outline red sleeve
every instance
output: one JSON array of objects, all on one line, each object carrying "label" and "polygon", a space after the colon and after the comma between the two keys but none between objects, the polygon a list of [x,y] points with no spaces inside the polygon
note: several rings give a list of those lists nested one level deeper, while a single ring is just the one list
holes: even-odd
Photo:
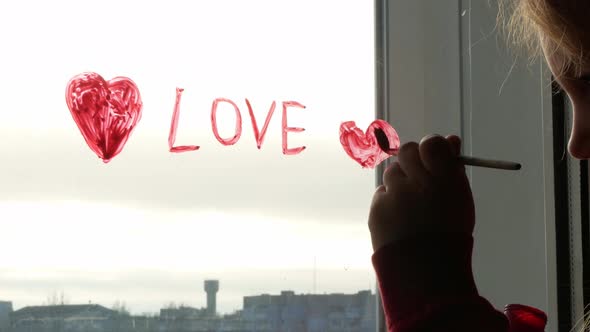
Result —
[{"label": "red sleeve", "polygon": [[473,277],[471,259],[473,244],[473,237],[464,235],[430,234],[397,242],[379,249],[373,256],[373,263],[377,276],[389,332],[415,332],[419,331],[456,332],[509,332],[509,322],[505,315],[494,309],[490,303],[479,295]]}]

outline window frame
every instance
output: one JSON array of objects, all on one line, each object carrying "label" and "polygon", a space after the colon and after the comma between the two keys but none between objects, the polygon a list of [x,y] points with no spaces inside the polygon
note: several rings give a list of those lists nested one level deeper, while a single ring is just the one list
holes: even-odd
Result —
[{"label": "window frame", "polygon": [[[541,159],[520,160],[524,165],[539,168],[535,174],[523,173],[523,178],[540,184],[541,192],[537,198],[522,198],[522,209],[514,213],[527,217],[534,215],[528,210],[532,206],[540,218],[526,218],[524,223],[538,230],[531,242],[538,244],[544,243],[544,250],[536,251],[535,270],[530,272],[515,270],[520,276],[536,279],[535,285],[544,284],[543,289],[519,282],[508,284],[504,282],[498,286],[498,294],[488,291],[494,287],[494,278],[508,278],[511,269],[522,263],[522,257],[499,257],[490,242],[482,241],[491,232],[498,231],[487,216],[478,217],[475,235],[474,272],[480,293],[500,310],[508,303],[521,303],[535,306],[545,311],[549,317],[547,331],[557,331],[558,282],[557,278],[555,193],[554,188],[554,159],[551,80],[545,63],[528,64],[526,59],[515,59],[515,54],[506,49],[508,45],[496,29],[490,29],[491,22],[495,20],[497,7],[487,2],[473,2],[469,0],[432,1],[426,0],[375,0],[375,41],[376,117],[388,121],[398,130],[402,141],[419,141],[422,136],[429,133],[458,134],[463,138],[463,153],[485,157],[500,157],[484,154],[489,151],[495,152],[481,139],[474,138],[472,134],[486,130],[480,120],[485,112],[491,112],[477,98],[488,98],[496,105],[514,105],[513,113],[524,107],[528,116],[538,120],[534,124],[523,123],[523,128],[534,142],[535,153]],[[494,173],[468,169],[477,209],[491,209],[494,203],[477,197],[485,193],[485,187],[494,187],[496,179]],[[509,239],[504,245],[514,250],[529,250],[527,241]],[[381,309],[378,316],[378,331],[387,331]],[[380,184],[386,162],[376,169],[376,185]],[[518,62],[518,68],[508,73],[504,65]],[[477,47],[496,48],[497,52],[482,53]],[[501,93],[498,89],[499,82],[512,90]],[[582,272],[573,262],[571,270],[574,276]],[[472,76],[481,77],[481,73],[487,75],[479,81],[471,82]],[[501,269],[493,270],[488,262],[492,262]],[[506,146],[508,156],[514,147]],[[490,68],[501,68],[495,74]],[[524,227],[518,231],[525,237]],[[543,271],[542,279],[535,271]],[[583,295],[578,291],[575,296]]]}]

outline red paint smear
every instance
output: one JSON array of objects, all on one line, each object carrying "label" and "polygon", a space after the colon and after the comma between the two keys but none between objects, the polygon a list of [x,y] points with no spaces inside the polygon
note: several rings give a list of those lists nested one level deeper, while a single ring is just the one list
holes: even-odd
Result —
[{"label": "red paint smear", "polygon": [[[213,132],[217,140],[222,144],[227,146],[235,144],[241,136],[242,130],[242,121],[240,112],[238,106],[231,100],[223,98],[218,98],[214,100],[212,107],[211,117]],[[218,104],[221,102],[225,102],[231,104],[234,108],[236,115],[236,121],[235,134],[232,138],[226,139],[221,138],[218,131],[216,117]]]},{"label": "red paint smear", "polygon": [[261,132],[259,131],[256,119],[254,115],[253,110],[250,103],[248,99],[245,99],[249,112],[251,119],[252,124],[257,145],[258,149],[260,149],[263,142],[269,124],[276,107],[276,103],[274,100],[272,103]]},{"label": "red paint smear", "polygon": [[124,77],[116,77],[109,81],[105,81],[98,73],[88,72],[75,76],[68,82],[66,90],[66,102],[74,120],[87,144],[97,156],[107,163],[122,151],[130,135],[141,118],[142,102],[138,88],[131,79]]},{"label": "red paint smear", "polygon": [[400,146],[399,136],[393,127],[385,121],[381,120],[376,120],[369,125],[366,133],[357,127],[354,121],[343,122],[340,127],[340,141],[347,154],[364,168],[374,168],[389,157],[390,155],[382,150],[379,146],[374,131],[377,128],[382,129],[389,141],[390,148],[397,150]]},{"label": "red paint smear", "polygon": [[192,151],[197,150],[201,147],[195,145],[177,146],[176,148],[174,145],[176,138],[176,134],[180,112],[180,104],[182,93],[185,90],[181,88],[176,88],[176,98],[171,124],[168,141],[169,149],[170,152],[178,153]]},{"label": "red paint smear", "polygon": [[295,155],[301,153],[307,147],[303,146],[295,148],[288,148],[288,135],[287,137],[288,132],[301,132],[305,130],[304,128],[288,127],[287,120],[287,107],[295,107],[305,109],[305,106],[295,101],[287,101],[282,103],[283,107],[282,126],[282,144],[283,154],[288,155]]}]

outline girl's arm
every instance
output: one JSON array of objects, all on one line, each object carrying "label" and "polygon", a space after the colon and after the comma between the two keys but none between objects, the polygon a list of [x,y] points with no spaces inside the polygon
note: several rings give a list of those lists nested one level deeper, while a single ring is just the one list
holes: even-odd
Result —
[{"label": "girl's arm", "polygon": [[469,332],[476,331],[505,332],[509,331],[508,320],[503,314],[493,308],[491,304],[478,294],[471,270],[471,252],[473,241],[472,236],[456,235],[449,235],[442,237],[438,234],[426,234],[412,238],[408,238],[381,248],[373,255],[373,262],[378,278],[382,301],[389,330],[396,332],[437,331]]}]

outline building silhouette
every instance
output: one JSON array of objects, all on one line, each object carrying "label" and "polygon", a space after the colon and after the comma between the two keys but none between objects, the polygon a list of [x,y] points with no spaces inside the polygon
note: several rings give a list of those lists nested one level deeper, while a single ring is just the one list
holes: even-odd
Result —
[{"label": "building silhouette", "polygon": [[307,294],[297,295],[291,291],[284,291],[279,295],[269,295],[249,296],[244,298],[242,318],[246,325],[246,331],[271,331],[314,332],[372,332],[376,330],[376,296],[369,291],[362,291],[352,295],[342,294]]},{"label": "building silhouette", "polygon": [[8,332],[11,325],[11,314],[13,311],[13,307],[12,302],[4,301],[0,301],[0,332]]},{"label": "building silhouette", "polygon": [[47,332],[76,331],[111,331],[116,330],[118,320],[117,312],[96,304],[91,304],[87,305],[61,305],[33,306],[25,307],[11,313],[11,332]]}]

